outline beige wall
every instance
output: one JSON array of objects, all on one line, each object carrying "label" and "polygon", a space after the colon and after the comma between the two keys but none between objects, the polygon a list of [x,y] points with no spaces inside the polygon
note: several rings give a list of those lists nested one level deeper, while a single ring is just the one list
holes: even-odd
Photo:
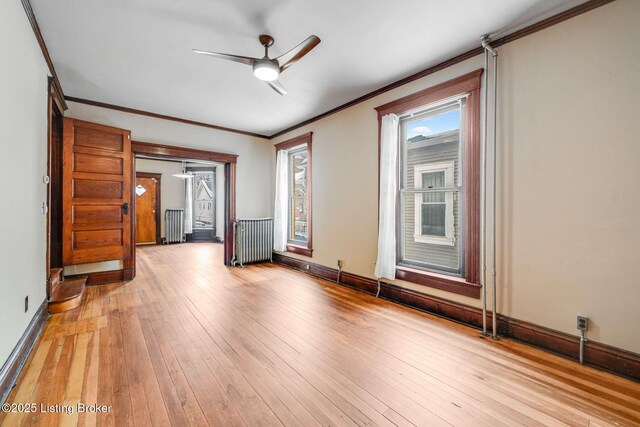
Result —
[{"label": "beige wall", "polygon": [[[48,70],[42,54],[21,3],[17,1],[2,1],[0,5],[0,50],[3,65],[0,69],[0,157],[2,164],[0,171],[0,192],[2,203],[0,211],[0,299],[0,367],[5,362],[46,296],[46,248],[45,244],[46,216],[41,213],[41,203],[46,201],[46,186],[42,180],[47,171],[47,82]],[[25,314],[24,307],[25,296],[29,296],[29,310]]]},{"label": "beige wall", "polygon": [[271,148],[267,140],[229,132],[225,132],[198,126],[189,125],[106,109],[73,102],[69,102],[69,109],[65,114],[66,116],[97,123],[131,130],[133,140],[215,151],[238,155],[236,188],[237,198],[236,204],[238,217],[262,217],[268,214],[270,205],[270,178],[268,158]]},{"label": "beige wall", "polygon": [[[640,339],[636,316],[640,301],[640,282],[635,271],[640,261],[640,226],[637,213],[640,209],[640,167],[640,120],[636,117],[640,109],[640,1],[620,0],[499,48],[499,138],[498,249],[499,313],[575,335],[575,315],[588,315],[592,321],[588,335],[590,339],[640,353]],[[344,259],[344,270],[373,278],[377,239],[377,127],[376,106],[482,67],[482,57],[477,57],[374,98],[273,140],[273,144],[313,130],[313,262],[336,268],[336,259]],[[406,283],[397,283],[426,293],[480,307],[480,301]],[[272,182],[275,169],[275,151],[270,150]]]}]

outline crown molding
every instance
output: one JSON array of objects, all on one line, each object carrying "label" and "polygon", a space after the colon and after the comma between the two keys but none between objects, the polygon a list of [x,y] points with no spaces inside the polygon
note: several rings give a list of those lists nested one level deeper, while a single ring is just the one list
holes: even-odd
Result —
[{"label": "crown molding", "polygon": [[59,95],[59,101],[64,111],[68,108],[68,107],[64,100],[64,94],[54,66],[38,24],[30,2],[29,0],[21,0],[24,9],[30,23],[50,72],[52,79],[51,84],[53,85],[54,89]]}]

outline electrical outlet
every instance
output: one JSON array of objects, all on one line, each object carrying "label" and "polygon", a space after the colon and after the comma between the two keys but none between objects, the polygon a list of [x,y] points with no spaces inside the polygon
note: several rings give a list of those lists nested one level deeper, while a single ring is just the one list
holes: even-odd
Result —
[{"label": "electrical outlet", "polygon": [[338,269],[339,268],[341,269],[343,266],[343,260],[338,259],[337,262]]},{"label": "electrical outlet", "polygon": [[587,331],[588,329],[588,317],[578,315],[577,318],[577,328],[578,330]]},{"label": "electrical outlet", "polygon": [[29,304],[29,298],[30,297],[26,296],[24,302],[24,308],[26,314],[28,312]]}]

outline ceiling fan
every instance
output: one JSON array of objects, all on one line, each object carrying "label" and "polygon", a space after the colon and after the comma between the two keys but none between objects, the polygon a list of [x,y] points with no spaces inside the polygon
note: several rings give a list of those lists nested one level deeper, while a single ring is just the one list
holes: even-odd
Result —
[{"label": "ceiling fan", "polygon": [[260,35],[259,40],[265,49],[265,54],[263,58],[256,58],[192,49],[195,53],[212,56],[252,66],[255,77],[265,82],[272,88],[281,95],[286,95],[287,91],[278,79],[279,75],[312,50],[321,41],[317,36],[312,35],[291,50],[276,58],[269,58],[268,51],[274,42],[274,38],[268,35]]}]

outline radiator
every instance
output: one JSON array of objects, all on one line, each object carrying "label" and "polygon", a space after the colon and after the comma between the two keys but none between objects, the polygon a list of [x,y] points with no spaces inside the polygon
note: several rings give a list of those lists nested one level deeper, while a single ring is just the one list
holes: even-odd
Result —
[{"label": "radiator", "polygon": [[261,261],[272,261],[273,243],[273,218],[261,218],[259,219],[238,219],[234,221],[234,233],[235,237],[234,254],[234,260],[233,265],[245,266],[243,264]]},{"label": "radiator", "polygon": [[165,209],[165,243],[182,243],[184,240],[184,209]]}]

